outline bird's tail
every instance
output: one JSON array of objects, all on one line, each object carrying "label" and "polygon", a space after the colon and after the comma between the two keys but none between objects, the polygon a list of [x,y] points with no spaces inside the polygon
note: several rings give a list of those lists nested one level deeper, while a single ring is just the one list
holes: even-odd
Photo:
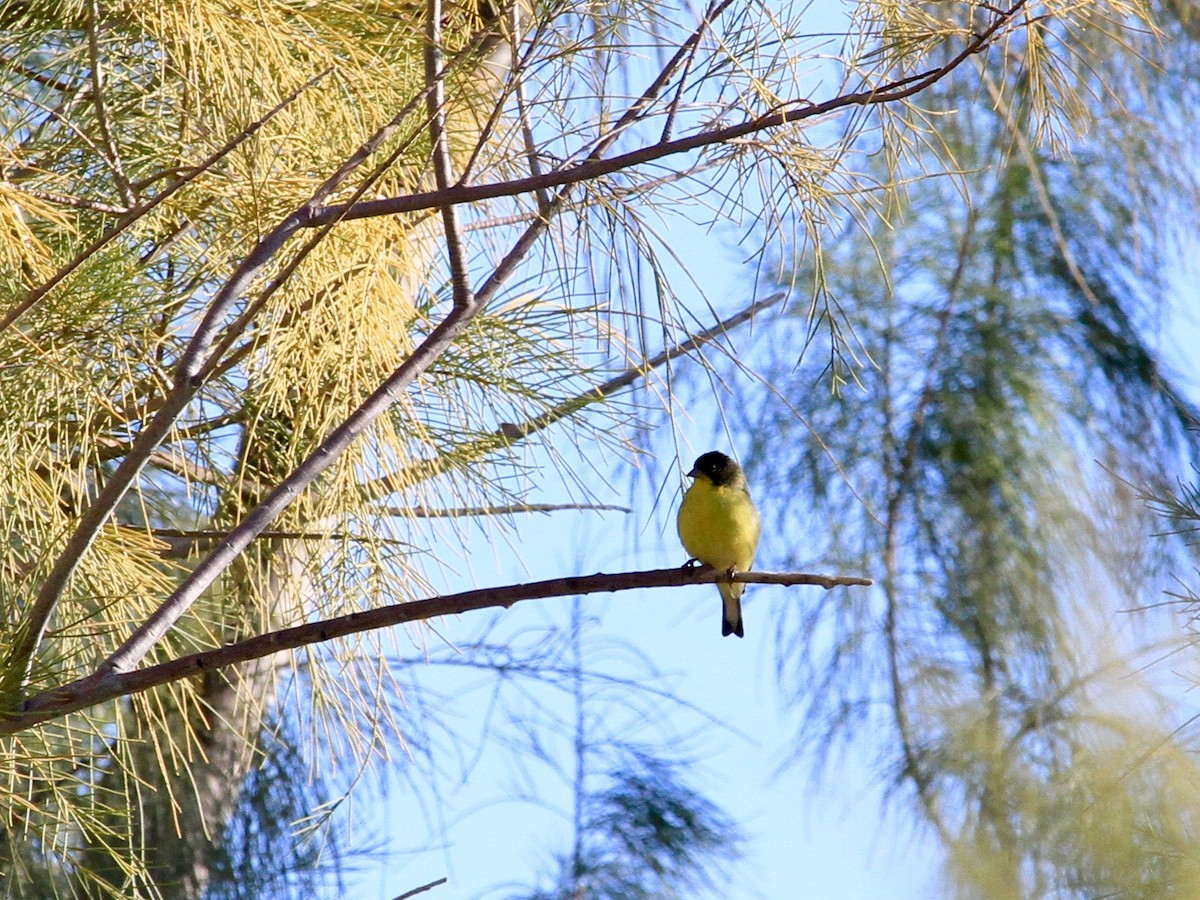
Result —
[{"label": "bird's tail", "polygon": [[740,638],[744,637],[744,633],[740,598],[744,590],[745,585],[741,583],[718,584],[722,598],[723,604],[722,637],[734,634]]}]

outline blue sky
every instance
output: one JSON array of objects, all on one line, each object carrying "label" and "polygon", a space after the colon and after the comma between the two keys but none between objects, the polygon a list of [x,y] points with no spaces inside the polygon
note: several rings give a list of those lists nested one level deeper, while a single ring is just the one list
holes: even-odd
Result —
[{"label": "blue sky", "polygon": [[[857,898],[876,895],[912,899],[936,895],[941,853],[904,813],[904,799],[887,807],[868,747],[833,760],[818,783],[804,763],[790,765],[798,722],[782,705],[773,678],[776,651],[772,616],[784,605],[812,602],[820,588],[753,586],[746,596],[746,639],[721,638],[718,592],[707,586],[588,597],[583,602],[584,615],[595,619],[588,638],[606,670],[638,679],[645,674],[623,654],[604,650],[614,637],[630,643],[662,673],[660,685],[713,718],[711,724],[684,708],[662,704],[666,722],[623,725],[628,735],[677,733],[687,755],[696,760],[690,781],[740,823],[745,833],[744,858],[731,868],[729,888],[711,896],[730,898]],[[355,810],[375,833],[386,834],[389,855],[349,880],[349,897],[388,898],[444,876],[451,881],[426,895],[432,898],[501,898],[505,885],[528,884],[552,870],[551,857],[570,848],[570,789],[563,779],[535,763],[522,770],[509,748],[496,740],[463,784],[451,773],[437,779],[439,798],[417,800],[394,768],[384,804],[375,809],[361,792]],[[598,501],[634,505],[633,513],[566,512],[517,518],[513,533],[497,542],[478,532],[462,551],[464,578],[438,586],[445,591],[591,572],[667,567],[685,561],[673,525],[681,475],[696,454],[714,448],[732,452],[710,414],[675,419],[686,459],[676,468],[670,432],[664,428],[653,439],[660,471],[669,473],[656,509],[652,509],[655,485],[619,483]],[[732,311],[749,300],[746,271],[718,236],[679,223],[680,242],[711,297]],[[455,696],[452,713],[469,745],[487,712],[487,680],[432,667],[418,682]],[[501,634],[567,621],[567,599],[521,603],[502,615]],[[453,641],[477,635],[482,619],[468,616],[435,627]],[[530,500],[559,503],[573,498],[543,491]],[[568,765],[571,749],[562,742],[556,747]],[[780,567],[764,555],[756,568]],[[539,803],[513,799],[534,792]],[[387,766],[421,765],[397,758]]]},{"label": "blue sky", "polygon": [[[686,736],[688,754],[699,758],[691,780],[744,826],[746,857],[731,870],[732,890],[715,896],[756,898],[819,897],[834,899],[871,896],[885,884],[891,897],[928,897],[937,873],[938,852],[898,817],[884,821],[877,779],[866,761],[854,755],[830,765],[824,785],[814,784],[804,766],[787,766],[796,724],[780,706],[772,675],[774,653],[771,613],[783,604],[804,603],[814,589],[758,586],[746,598],[746,640],[722,639],[719,632],[719,602],[714,588],[686,588],[590,597],[584,601],[585,614],[596,619],[590,640],[602,646],[613,634],[633,643],[662,671],[664,685],[720,722],[701,727],[697,715],[667,708],[673,727]],[[531,766],[542,805],[510,800],[522,786],[508,749],[496,742],[464,785],[443,784],[446,849],[424,842],[412,795],[399,785],[389,795],[381,824],[391,833],[397,854],[356,886],[350,896],[391,897],[411,887],[447,875],[451,884],[437,889],[443,897],[504,897],[494,886],[529,882],[570,844],[569,787],[542,767]],[[580,546],[597,548],[573,572],[661,567],[682,561],[673,535],[644,534],[634,555],[621,548],[620,525],[586,523],[586,513],[559,513],[553,519],[518,524],[517,545],[540,548],[524,555],[527,571],[515,563],[496,571],[496,584],[562,574],[561,561],[577,559]],[[505,614],[504,631],[565,620],[565,600],[524,602]],[[487,690],[456,699],[454,713],[460,721],[483,720]],[[475,632],[466,615],[458,625],[438,624],[447,634]],[[457,674],[431,671],[430,680]]]}]

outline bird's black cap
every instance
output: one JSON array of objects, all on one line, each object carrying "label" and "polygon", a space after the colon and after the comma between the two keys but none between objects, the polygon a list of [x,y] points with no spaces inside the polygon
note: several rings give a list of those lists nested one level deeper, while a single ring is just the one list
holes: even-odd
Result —
[{"label": "bird's black cap", "polygon": [[705,475],[715,486],[726,486],[737,480],[741,473],[740,466],[732,459],[719,451],[710,451],[697,458],[692,469],[688,474],[692,477],[699,475]]}]

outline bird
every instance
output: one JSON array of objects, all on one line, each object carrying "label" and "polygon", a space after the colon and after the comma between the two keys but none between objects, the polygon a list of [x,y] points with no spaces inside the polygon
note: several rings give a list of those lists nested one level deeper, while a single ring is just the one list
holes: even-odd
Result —
[{"label": "bird", "polygon": [[[685,493],[678,512],[677,529],[682,545],[691,558],[688,565],[694,560],[730,574],[751,569],[761,532],[760,516],[751,498],[743,471],[733,459],[717,450],[698,456],[688,476],[694,479]],[[723,601],[722,635],[744,637],[744,632],[740,599],[746,587],[743,583],[717,584]]]}]

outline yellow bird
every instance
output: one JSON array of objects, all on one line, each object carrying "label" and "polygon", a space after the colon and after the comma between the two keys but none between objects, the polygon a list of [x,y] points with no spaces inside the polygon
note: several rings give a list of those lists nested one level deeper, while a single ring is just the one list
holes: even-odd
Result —
[{"label": "yellow bird", "polygon": [[[742,468],[732,459],[716,450],[699,456],[688,476],[695,480],[685,493],[678,513],[677,528],[684,549],[692,558],[716,569],[733,573],[747,571],[751,568],[761,533],[760,516],[750,496]],[[745,583],[718,584],[723,601],[722,635],[744,636],[740,599],[745,588]]]}]

